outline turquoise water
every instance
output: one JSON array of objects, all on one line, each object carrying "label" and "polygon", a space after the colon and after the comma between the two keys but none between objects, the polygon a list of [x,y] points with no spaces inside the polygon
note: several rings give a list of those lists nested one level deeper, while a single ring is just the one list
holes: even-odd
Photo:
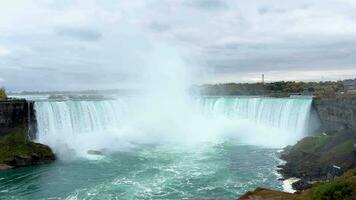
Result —
[{"label": "turquoise water", "polygon": [[104,156],[99,156],[89,159],[58,161],[51,164],[4,171],[0,171],[0,199],[185,199],[208,198],[234,199],[245,192],[260,187],[267,187],[277,189],[282,189],[282,182],[278,181],[275,170],[280,161],[276,157],[277,149],[263,148],[255,146],[241,145],[232,141],[213,143],[204,143],[194,146],[148,145],[139,145],[129,149]]}]

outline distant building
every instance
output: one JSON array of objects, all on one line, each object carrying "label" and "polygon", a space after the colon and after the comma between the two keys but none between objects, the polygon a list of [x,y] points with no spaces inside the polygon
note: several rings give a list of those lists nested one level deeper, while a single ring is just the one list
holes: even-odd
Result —
[{"label": "distant building", "polygon": [[345,92],[350,93],[356,93],[356,79],[349,79],[351,80],[347,80],[343,81],[343,85],[344,85]]}]

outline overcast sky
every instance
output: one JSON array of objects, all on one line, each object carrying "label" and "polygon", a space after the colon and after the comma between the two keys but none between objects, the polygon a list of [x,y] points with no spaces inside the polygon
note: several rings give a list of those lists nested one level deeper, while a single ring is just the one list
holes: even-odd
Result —
[{"label": "overcast sky", "polygon": [[[12,91],[31,90],[61,90],[123,88],[135,86],[147,71],[148,66],[150,71],[160,68],[172,57],[181,59],[180,64],[193,69],[194,83],[217,82],[254,82],[259,80],[262,73],[266,76],[267,81],[284,80],[320,80],[352,78],[356,77],[356,0],[218,0],[46,0],[0,0],[0,85]],[[152,55],[156,58],[155,64],[147,65]],[[160,59],[167,61],[161,63]]]}]

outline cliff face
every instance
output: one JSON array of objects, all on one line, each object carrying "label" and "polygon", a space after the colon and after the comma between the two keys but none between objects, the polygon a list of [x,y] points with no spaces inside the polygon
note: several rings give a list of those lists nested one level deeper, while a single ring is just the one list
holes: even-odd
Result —
[{"label": "cliff face", "polygon": [[34,102],[30,101],[22,100],[5,100],[0,102],[0,137],[7,135],[10,132],[16,127],[25,127],[29,137],[32,139],[35,139],[37,126],[34,107]]},{"label": "cliff face", "polygon": [[346,130],[356,133],[356,96],[340,96],[342,97],[316,98],[314,99],[313,104],[319,116],[321,123],[321,132],[331,133],[338,132]]}]

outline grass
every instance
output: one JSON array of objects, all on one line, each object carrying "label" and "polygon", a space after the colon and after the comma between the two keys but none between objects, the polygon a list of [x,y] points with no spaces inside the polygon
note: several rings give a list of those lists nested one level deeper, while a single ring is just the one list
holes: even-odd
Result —
[{"label": "grass", "polygon": [[317,150],[321,148],[332,140],[332,138],[331,136],[327,136],[321,135],[323,136],[313,137],[307,137],[298,142],[293,148],[292,150],[298,152],[302,152],[313,153],[317,151]]}]

